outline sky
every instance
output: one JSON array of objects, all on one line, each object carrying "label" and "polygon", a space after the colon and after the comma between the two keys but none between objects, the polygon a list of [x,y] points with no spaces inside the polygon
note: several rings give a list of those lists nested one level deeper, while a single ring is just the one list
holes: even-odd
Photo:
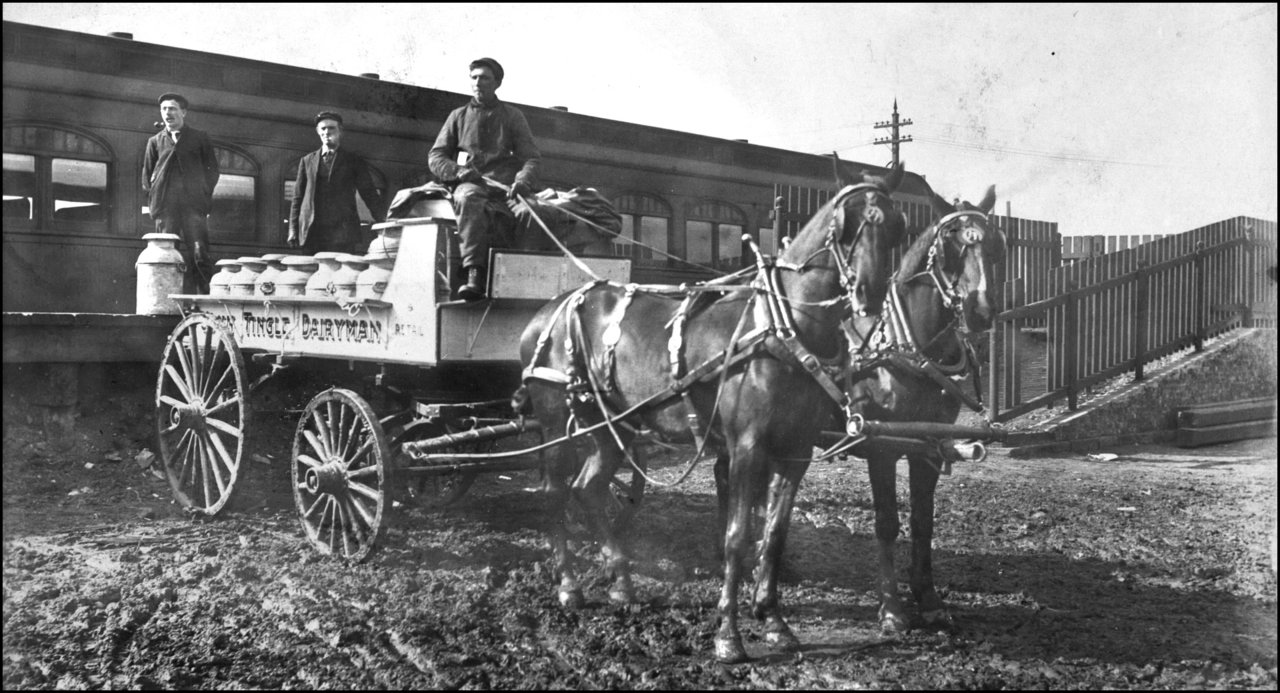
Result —
[{"label": "sky", "polygon": [[3,3],[3,19],[90,33],[131,32],[135,40],[347,74],[377,72],[385,80],[467,94],[467,63],[483,55],[500,60],[507,74],[498,97],[517,104],[566,107],[576,113],[818,154],[837,151],[843,159],[884,166],[892,151],[874,140],[892,135],[875,124],[890,120],[895,99],[904,121],[901,159],[944,197],[977,200],[989,184],[997,186],[997,212],[1058,223],[1064,235],[1176,233],[1238,215],[1277,220],[1277,6],[1273,4],[714,4],[136,4]]}]

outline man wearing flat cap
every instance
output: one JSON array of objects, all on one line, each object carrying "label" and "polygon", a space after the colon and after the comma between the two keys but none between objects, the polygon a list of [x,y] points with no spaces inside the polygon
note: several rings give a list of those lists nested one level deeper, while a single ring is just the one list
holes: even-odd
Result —
[{"label": "man wearing flat cap", "polygon": [[500,101],[495,94],[505,75],[502,66],[491,58],[481,58],[469,63],[472,97],[469,103],[454,110],[447,118],[430,152],[429,169],[443,184],[451,186],[460,239],[460,250],[466,281],[454,298],[477,300],[486,296],[488,254],[491,245],[509,245],[517,220],[505,201],[528,196],[535,190],[540,157],[526,119],[520,111]]},{"label": "man wearing flat cap", "polygon": [[158,100],[164,128],[147,141],[143,159],[142,188],[148,195],[148,206],[157,232],[176,234],[183,240],[179,247],[185,261],[184,293],[208,293],[213,266],[209,243],[208,216],[212,208],[214,190],[220,177],[220,170],[213,146],[207,134],[186,123],[188,100],[180,94],[164,93]]},{"label": "man wearing flat cap", "polygon": [[299,163],[291,204],[287,244],[310,254],[325,251],[365,254],[367,239],[362,238],[356,198],[357,191],[375,220],[381,220],[385,212],[382,192],[378,189],[365,160],[343,145],[343,119],[340,114],[325,110],[314,117],[315,129],[321,143],[321,148],[304,156]]}]

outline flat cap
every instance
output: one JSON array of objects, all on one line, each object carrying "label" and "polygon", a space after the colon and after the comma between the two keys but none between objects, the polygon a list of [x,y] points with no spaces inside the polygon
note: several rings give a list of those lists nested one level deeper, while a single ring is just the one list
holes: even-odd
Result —
[{"label": "flat cap", "polygon": [[189,101],[180,94],[169,92],[161,95],[157,100],[158,105],[163,105],[163,102],[167,100],[172,100],[177,102],[180,107],[184,110],[188,108]]},{"label": "flat cap", "polygon": [[474,69],[478,67],[487,67],[491,70],[498,82],[503,81],[504,75],[504,71],[501,65],[494,59],[486,57],[482,57],[470,62],[469,69]]},{"label": "flat cap", "polygon": [[322,120],[335,120],[339,125],[343,124],[343,117],[338,113],[330,111],[323,111],[315,115],[314,124],[318,125]]}]

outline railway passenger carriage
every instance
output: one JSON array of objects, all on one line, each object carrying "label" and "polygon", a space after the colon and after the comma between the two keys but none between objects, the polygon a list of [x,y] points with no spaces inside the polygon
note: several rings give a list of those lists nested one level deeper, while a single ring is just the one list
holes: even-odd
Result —
[{"label": "railway passenger carriage", "polygon": [[[365,156],[386,193],[425,182],[428,151],[447,114],[469,98],[461,94],[384,81],[372,76],[350,76],[96,35],[4,22],[3,142],[4,146],[4,310],[132,313],[134,308],[134,262],[143,246],[142,235],[153,230],[140,184],[143,148],[159,113],[154,98],[168,90],[180,91],[191,100],[190,123],[211,134],[222,171],[209,224],[215,260],[283,249],[292,184],[300,157],[317,147],[311,117],[323,108],[344,113],[350,147]],[[635,282],[680,282],[704,279],[750,264],[740,237],[748,232],[766,249],[776,246],[771,218],[776,186],[832,188],[832,163],[826,157],[576,114],[560,108],[516,104],[527,117],[543,156],[542,183],[564,189],[582,184],[599,189],[624,217],[624,233],[641,244],[614,243],[614,253],[633,259]],[[910,173],[895,197],[909,211],[914,232],[928,223],[927,202],[928,188],[921,177]],[[366,223],[375,217],[357,200]]]}]

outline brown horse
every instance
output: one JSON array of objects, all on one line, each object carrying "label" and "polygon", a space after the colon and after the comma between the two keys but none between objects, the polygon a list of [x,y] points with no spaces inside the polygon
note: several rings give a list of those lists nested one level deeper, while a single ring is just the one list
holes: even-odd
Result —
[{"label": "brown horse", "polygon": [[[992,265],[1005,259],[1005,235],[988,222],[986,215],[996,202],[993,185],[977,206],[964,202],[954,207],[935,195],[932,203],[942,218],[919,236],[904,255],[893,281],[882,322],[858,316],[851,321],[854,337],[887,348],[897,355],[890,363],[855,381],[850,392],[854,407],[866,420],[955,423],[965,395],[958,386],[945,386],[939,381],[949,376],[967,374],[978,367],[964,334],[989,330],[999,307],[999,287],[992,285]],[[910,588],[925,623],[949,622],[945,607],[934,586],[932,564],[934,497],[942,462],[941,455],[909,452],[911,556]],[[910,627],[898,595],[894,561],[895,543],[900,528],[895,485],[895,467],[901,453],[867,442],[854,451],[868,460],[879,547],[880,622],[885,630],[903,630]],[[934,369],[932,378],[921,365]]]},{"label": "brown horse", "polygon": [[893,209],[890,196],[902,179],[901,166],[882,178],[863,174],[857,184],[845,187],[810,220],[776,262],[760,261],[755,277],[700,285],[688,291],[665,292],[649,288],[596,283],[553,300],[535,316],[520,339],[526,382],[516,399],[530,402],[546,434],[562,436],[571,424],[593,428],[594,449],[580,469],[568,444],[549,465],[547,478],[552,526],[551,546],[560,576],[559,599],[566,606],[581,606],[584,598],[568,560],[563,520],[570,494],[580,504],[601,542],[605,562],[615,579],[608,596],[620,602],[634,599],[627,558],[616,531],[603,516],[610,480],[627,459],[624,451],[641,425],[667,440],[706,443],[727,453],[731,519],[724,537],[725,567],[715,648],[719,660],[734,663],[747,659],[738,627],[737,600],[742,561],[748,551],[752,500],[772,483],[783,491],[771,496],[762,561],[765,567],[755,595],[755,615],[764,621],[768,642],[791,648],[799,644],[780,614],[774,566],[780,556],[794,496],[832,402],[844,398],[833,376],[848,364],[842,318],[879,312],[892,268],[891,252],[904,236],[905,219]]}]

